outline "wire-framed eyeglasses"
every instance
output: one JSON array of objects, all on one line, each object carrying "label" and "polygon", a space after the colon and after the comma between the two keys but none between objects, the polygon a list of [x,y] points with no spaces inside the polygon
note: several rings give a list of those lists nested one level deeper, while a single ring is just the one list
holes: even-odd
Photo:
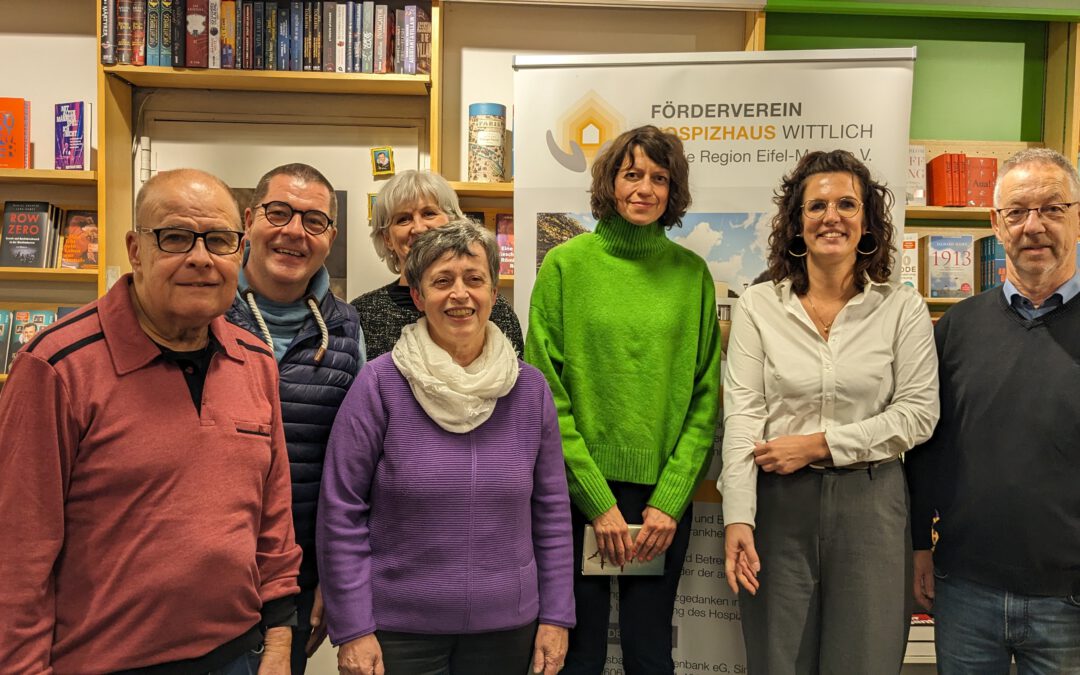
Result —
[{"label": "wire-framed eyeglasses", "polygon": [[829,207],[833,206],[840,217],[848,218],[852,218],[860,212],[862,204],[859,200],[852,197],[844,197],[834,202],[821,199],[808,200],[801,205],[802,212],[805,216],[813,220],[819,220],[825,217]]},{"label": "wire-framed eyeglasses", "polygon": [[333,225],[333,220],[324,212],[317,210],[311,210],[303,211],[295,209],[288,203],[280,201],[272,201],[257,205],[263,209],[267,222],[276,227],[284,227],[290,223],[295,214],[300,214],[302,226],[306,232],[312,235],[320,235]]}]

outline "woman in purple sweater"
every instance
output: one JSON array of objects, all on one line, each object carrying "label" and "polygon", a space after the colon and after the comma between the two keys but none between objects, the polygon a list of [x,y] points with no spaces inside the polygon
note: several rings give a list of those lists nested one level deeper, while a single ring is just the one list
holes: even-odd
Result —
[{"label": "woman in purple sweater", "polygon": [[368,363],[358,376],[339,410],[328,445],[318,517],[317,550],[330,638],[339,648],[339,670],[348,675],[453,675],[536,672],[554,675],[562,666],[574,617],[570,513],[557,416],[549,388],[540,372],[518,360],[511,342],[488,320],[497,294],[498,248],[493,234],[468,220],[456,220],[415,239],[404,270],[415,304],[426,316],[405,328],[393,351]]}]

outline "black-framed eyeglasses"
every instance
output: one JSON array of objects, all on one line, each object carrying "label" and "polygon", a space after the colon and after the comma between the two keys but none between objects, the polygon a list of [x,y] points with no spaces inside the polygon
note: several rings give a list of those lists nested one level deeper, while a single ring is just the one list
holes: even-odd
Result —
[{"label": "black-framed eyeglasses", "polygon": [[202,239],[207,252],[221,256],[234,254],[239,250],[243,235],[243,231],[231,230],[210,230],[201,232],[183,228],[164,227],[166,228],[137,228],[142,233],[152,233],[155,237],[158,248],[163,252],[180,254],[189,252],[193,249],[197,240]]},{"label": "black-framed eyeglasses", "polygon": [[324,212],[317,210],[311,210],[303,211],[295,209],[288,203],[280,201],[272,201],[257,205],[264,210],[265,217],[270,224],[276,227],[284,227],[290,223],[295,214],[300,214],[302,226],[306,232],[312,235],[320,235],[333,225],[333,220]]},{"label": "black-framed eyeglasses", "polygon": [[1069,208],[1080,203],[1080,200],[1066,203],[1054,203],[1032,208],[1018,207],[995,209],[1006,225],[1014,227],[1024,223],[1028,220],[1030,212],[1037,211],[1040,219],[1047,222],[1060,222],[1064,220]]},{"label": "black-framed eyeglasses", "polygon": [[822,199],[808,200],[801,205],[802,212],[805,216],[813,220],[819,220],[825,217],[830,205],[835,207],[837,214],[841,217],[848,218],[852,218],[860,212],[862,205],[860,201],[852,197],[844,197],[834,202],[830,202]]}]

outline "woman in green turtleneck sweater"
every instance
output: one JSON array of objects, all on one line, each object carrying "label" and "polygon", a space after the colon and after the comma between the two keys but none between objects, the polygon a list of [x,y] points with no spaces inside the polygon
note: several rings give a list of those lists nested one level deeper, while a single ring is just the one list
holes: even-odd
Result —
[{"label": "woman in green turtleneck sweater", "polygon": [[[576,628],[572,631],[564,675],[597,675],[605,663],[609,606],[608,577],[582,577],[580,563],[584,524],[593,524],[603,556],[619,565],[629,558],[645,561],[666,553],[663,576],[620,577],[620,626],[626,675],[675,673],[671,652],[671,615],[690,532],[691,498],[710,456],[718,411],[720,371],[720,336],[717,327],[713,280],[703,259],[666,238],[666,229],[679,225],[690,203],[687,161],[679,138],[649,125],[621,134],[592,166],[591,208],[599,222],[594,233],[581,235],[549,251],[537,276],[531,304],[525,359],[546,374],[558,409],[574,517]],[[627,523],[643,524],[635,542],[630,539]]]}]

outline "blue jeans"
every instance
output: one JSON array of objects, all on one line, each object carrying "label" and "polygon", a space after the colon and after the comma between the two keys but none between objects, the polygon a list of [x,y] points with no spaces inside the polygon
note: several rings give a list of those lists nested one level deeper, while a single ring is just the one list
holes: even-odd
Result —
[{"label": "blue jeans", "polygon": [[1008,592],[935,571],[935,637],[938,672],[942,675],[991,675],[1008,674],[1011,660],[1015,658],[1018,675],[1080,675],[1080,596],[1060,597],[1025,596]]}]

